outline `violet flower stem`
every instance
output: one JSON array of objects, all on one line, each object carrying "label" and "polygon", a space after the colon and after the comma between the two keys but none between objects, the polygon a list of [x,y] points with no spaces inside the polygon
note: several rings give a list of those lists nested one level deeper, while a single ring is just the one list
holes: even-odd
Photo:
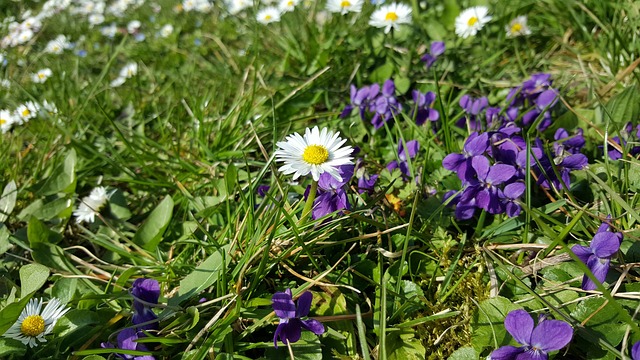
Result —
[{"label": "violet flower stem", "polygon": [[313,180],[310,189],[301,217],[299,221],[299,225],[304,225],[306,222],[309,215],[310,215],[317,192],[318,186],[318,181]]}]

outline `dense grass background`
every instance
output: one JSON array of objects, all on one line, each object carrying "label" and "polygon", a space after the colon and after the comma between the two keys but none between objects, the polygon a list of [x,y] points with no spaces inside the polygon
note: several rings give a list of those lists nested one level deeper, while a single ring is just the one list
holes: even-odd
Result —
[{"label": "dense grass background", "polygon": [[[361,14],[326,15],[323,1],[304,2],[277,23],[263,25],[254,20],[259,3],[237,15],[227,14],[223,3],[215,3],[209,13],[178,11],[176,1],[148,1],[119,18],[108,16],[104,24],[91,27],[83,16],[65,11],[43,22],[42,28],[29,43],[0,51],[6,60],[0,74],[11,86],[0,89],[0,109],[14,109],[26,101],[55,103],[59,114],[37,118],[0,136],[0,186],[8,188],[0,201],[1,303],[0,330],[11,325],[29,297],[59,297],[72,309],[58,324],[46,344],[30,350],[14,340],[0,337],[0,356],[9,359],[98,359],[112,355],[100,346],[130,324],[132,279],[144,277],[160,281],[159,333],[151,333],[149,347],[156,359],[289,358],[287,346],[274,349],[272,340],[277,321],[270,302],[272,294],[290,287],[296,296],[308,289],[315,295],[310,315],[325,321],[326,334],[320,337],[307,332],[291,347],[296,358],[476,359],[511,341],[502,324],[507,311],[518,308],[568,321],[575,329],[573,343],[554,358],[620,359],[640,337],[637,321],[638,293],[640,170],[638,159],[628,154],[639,140],[629,136],[622,160],[610,160],[598,146],[611,147],[628,120],[637,126],[640,113],[637,64],[640,3],[633,1],[563,0],[478,2],[489,6],[493,19],[477,36],[465,40],[455,37],[452,24],[459,11],[477,2],[447,0],[413,1],[413,24],[387,35],[367,23],[374,6],[366,2]],[[457,101],[465,94],[488,97],[491,105],[504,105],[509,90],[540,71],[550,73],[562,99],[554,109],[552,130],[530,134],[552,142],[555,128],[584,129],[589,167],[573,172],[570,190],[541,192],[531,185],[520,217],[476,213],[473,219],[460,222],[442,202],[445,192],[460,189],[459,179],[441,166],[446,154],[460,151],[469,132],[453,125],[463,115]],[[358,194],[354,180],[347,191],[353,208],[341,216],[299,223],[307,180],[294,181],[278,173],[274,159],[275,143],[314,124],[336,130],[359,148],[367,174],[381,173],[373,194]],[[379,131],[355,115],[342,119],[337,116],[349,101],[349,87],[395,79],[398,97],[409,100],[411,88],[438,93],[439,125],[416,126],[407,111]],[[579,286],[586,267],[568,256],[572,244],[586,244],[608,214],[613,228],[625,234],[605,288],[583,292]],[[71,211],[98,184],[116,192],[95,223],[76,223]],[[409,162],[418,182],[382,170],[397,157],[397,143],[416,139],[421,145],[420,154]],[[38,11],[42,2],[0,0],[0,18]],[[528,15],[532,36],[507,39],[503,28],[516,15]],[[446,41],[447,51],[430,71],[419,60],[433,40]],[[76,46],[60,55],[42,53],[46,42],[64,33]],[[128,61],[138,63],[138,73],[116,89],[109,85]],[[126,34],[127,22],[140,19],[144,42]],[[30,74],[47,66],[54,74],[43,84],[32,83]],[[43,264],[38,280],[28,279],[24,267],[31,263]],[[111,40],[98,29],[113,22],[122,30]],[[164,24],[173,24],[174,32],[167,39],[155,35]],[[265,197],[256,193],[259,185],[271,185]]]}]

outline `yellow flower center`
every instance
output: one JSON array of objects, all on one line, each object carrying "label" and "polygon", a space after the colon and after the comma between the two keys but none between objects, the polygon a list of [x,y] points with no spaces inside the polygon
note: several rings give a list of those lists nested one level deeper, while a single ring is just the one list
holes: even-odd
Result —
[{"label": "yellow flower center", "polygon": [[398,20],[398,15],[394,12],[388,12],[386,15],[385,19],[386,21],[390,21],[394,22]]},{"label": "yellow flower center", "polygon": [[478,18],[474,16],[472,17],[468,20],[468,26],[472,26],[476,24],[478,22]]},{"label": "yellow flower center", "polygon": [[7,120],[0,118],[0,125],[2,125],[8,122],[7,121]]},{"label": "yellow flower center", "polygon": [[294,6],[294,2],[293,1],[289,1],[287,4],[287,6],[292,7]]},{"label": "yellow flower center", "polygon": [[25,117],[29,116],[30,114],[30,113],[29,109],[24,109],[21,113],[22,116]]},{"label": "yellow flower center", "polygon": [[511,30],[512,33],[519,33],[522,29],[522,25],[519,23],[515,23],[517,24],[512,25]]},{"label": "yellow flower center", "polygon": [[302,157],[304,161],[310,164],[317,165],[324,163],[329,157],[329,152],[324,146],[320,145],[309,145],[304,151]]},{"label": "yellow flower center", "polygon": [[42,316],[38,315],[30,315],[23,320],[20,330],[23,335],[31,337],[35,337],[39,335],[44,332],[45,328],[45,322]]},{"label": "yellow flower center", "polygon": [[46,75],[43,73],[39,73],[38,76],[40,79],[44,79]]},{"label": "yellow flower center", "polygon": [[271,20],[272,18],[272,16],[270,15],[265,15],[264,19],[267,21]]},{"label": "yellow flower center", "polygon": [[351,5],[351,3],[350,2],[345,0],[346,1],[342,1],[340,5],[343,8],[352,6]]}]

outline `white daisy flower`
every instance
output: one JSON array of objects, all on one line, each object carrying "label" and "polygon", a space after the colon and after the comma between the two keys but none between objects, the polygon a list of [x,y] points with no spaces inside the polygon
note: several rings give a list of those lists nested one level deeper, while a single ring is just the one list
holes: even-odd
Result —
[{"label": "white daisy flower", "polygon": [[226,4],[228,12],[232,15],[238,14],[241,11],[252,6],[253,6],[253,1],[249,0],[228,0]]},{"label": "white daisy flower", "polygon": [[60,303],[60,300],[53,297],[42,311],[42,300],[31,299],[27,305],[22,311],[17,321],[5,332],[4,337],[12,338],[20,341],[24,344],[30,347],[34,347],[47,340],[43,337],[49,334],[53,329],[57,321],[70,309]]},{"label": "white daisy flower", "polygon": [[17,35],[16,42],[18,44],[23,44],[27,42],[33,38],[34,34],[32,30],[27,28],[22,31]]},{"label": "white daisy flower", "polygon": [[28,121],[33,118],[36,117],[40,109],[39,105],[31,101],[26,102],[17,107],[15,111],[16,119],[16,123],[21,124]]},{"label": "white daisy flower", "polygon": [[53,103],[46,100],[43,100],[41,110],[41,114],[50,117],[58,114],[58,110],[56,105]]},{"label": "white daisy flower", "polygon": [[11,111],[7,110],[0,110],[0,132],[4,134],[5,133],[9,131],[11,127],[16,121],[16,120]]},{"label": "white daisy flower", "polygon": [[126,78],[130,78],[136,75],[138,70],[138,64],[134,62],[129,62],[131,63],[127,63],[121,70],[120,73],[120,77]]},{"label": "white daisy flower", "polygon": [[326,172],[339,181],[343,181],[337,169],[339,166],[352,163],[352,157],[350,156],[353,151],[351,146],[342,147],[346,140],[339,137],[339,132],[335,133],[324,128],[320,131],[317,126],[312,129],[306,128],[304,137],[297,133],[288,136],[285,141],[276,143],[279,149],[275,152],[276,160],[284,162],[284,165],[277,169],[285,174],[293,174],[293,180],[311,173],[314,180],[318,181],[321,174]]},{"label": "white daisy flower", "polygon": [[258,22],[262,23],[263,24],[267,24],[280,21],[281,14],[279,10],[277,8],[273,7],[266,7],[258,12],[256,17]]},{"label": "white daisy flower", "polygon": [[67,39],[65,35],[60,35],[55,38],[55,39],[48,42],[45,48],[45,53],[57,54],[61,54],[65,49],[69,49],[71,46],[70,42]]},{"label": "white daisy flower", "polygon": [[300,0],[281,0],[278,5],[278,7],[281,13],[290,12],[294,11],[295,7],[299,4]]},{"label": "white daisy flower", "polygon": [[138,32],[142,24],[141,23],[139,20],[131,20],[127,25],[127,30],[129,34],[132,34]]},{"label": "white daisy flower", "polygon": [[163,26],[160,31],[160,36],[164,38],[166,38],[170,36],[173,33],[174,29],[173,25],[169,24],[167,24]]},{"label": "white daisy flower", "polygon": [[95,217],[110,199],[114,192],[108,193],[105,187],[96,187],[91,191],[90,195],[83,198],[78,207],[73,213],[76,218],[76,223],[87,222],[93,223],[95,221]]},{"label": "white daisy flower", "polygon": [[462,38],[467,38],[471,36],[475,36],[480,29],[492,19],[492,17],[488,15],[489,9],[484,6],[475,6],[462,11],[455,20],[455,33]]},{"label": "white daisy flower", "polygon": [[507,37],[515,37],[525,35],[530,35],[531,31],[527,24],[527,16],[518,16],[511,21],[505,28],[506,29]]},{"label": "white daisy flower", "polygon": [[354,12],[358,13],[360,12],[364,2],[364,0],[328,0],[327,5],[327,10],[334,13],[341,13],[343,16],[349,12]]},{"label": "white daisy flower", "polygon": [[411,14],[412,10],[410,6],[404,4],[394,3],[392,4],[384,5],[372,13],[369,23],[372,26],[380,28],[384,28],[384,32],[387,33],[393,28],[397,30],[400,24],[411,24]]},{"label": "white daisy flower", "polygon": [[109,38],[114,38],[118,31],[118,27],[113,23],[111,23],[111,24],[107,26],[103,26],[100,30],[101,34]]},{"label": "white daisy flower", "polygon": [[0,87],[7,89],[10,89],[11,85],[11,82],[7,79],[0,79]]},{"label": "white daisy flower", "polygon": [[52,75],[52,73],[51,69],[47,68],[43,69],[39,69],[36,73],[32,74],[32,81],[35,83],[42,83],[46,82],[48,78]]},{"label": "white daisy flower", "polygon": [[103,23],[105,19],[104,15],[99,13],[93,13],[88,16],[88,21],[91,26],[98,25]]}]

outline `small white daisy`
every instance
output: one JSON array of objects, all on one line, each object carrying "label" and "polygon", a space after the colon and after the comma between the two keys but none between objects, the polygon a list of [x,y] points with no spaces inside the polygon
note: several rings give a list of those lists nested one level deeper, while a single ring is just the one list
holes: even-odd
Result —
[{"label": "small white daisy", "polygon": [[253,2],[250,0],[228,0],[226,3],[228,12],[232,15],[238,14],[241,11],[252,6],[253,6]]},{"label": "small white daisy", "polygon": [[317,126],[312,129],[306,128],[304,137],[297,133],[288,136],[285,141],[276,143],[279,149],[275,152],[276,160],[284,162],[284,165],[277,169],[285,174],[293,174],[293,180],[311,173],[314,180],[318,181],[321,174],[326,172],[339,181],[343,181],[337,169],[339,166],[352,163],[352,157],[350,156],[353,151],[351,146],[342,147],[346,140],[339,137],[339,132],[335,133],[324,128],[320,131]]},{"label": "small white daisy", "polygon": [[364,2],[364,0],[328,0],[326,7],[328,11],[335,13],[340,13],[344,15],[350,12],[360,13]]},{"label": "small white daisy", "polygon": [[138,70],[138,66],[137,63],[131,62],[129,63],[128,63],[121,69],[120,73],[120,77],[129,78],[130,78],[136,75]]},{"label": "small white daisy", "polygon": [[256,17],[258,22],[262,23],[263,24],[267,24],[280,21],[281,14],[279,10],[277,8],[273,7],[266,7],[258,12]]},{"label": "small white daisy", "polygon": [[166,38],[170,36],[173,33],[174,29],[173,25],[169,24],[165,24],[161,29],[159,33],[162,38]]},{"label": "small white daisy", "polygon": [[41,110],[41,115],[51,117],[58,114],[58,110],[56,105],[53,103],[46,100],[43,100]]},{"label": "small white daisy", "polygon": [[5,133],[9,131],[12,125],[16,122],[15,118],[11,112],[12,111],[6,110],[0,110],[0,132],[4,134]]},{"label": "small white daisy", "polygon": [[100,30],[101,34],[109,38],[114,38],[118,31],[118,27],[113,23],[111,23],[111,24],[107,26],[103,26]]},{"label": "small white daisy", "polygon": [[505,28],[506,29],[507,37],[514,37],[526,35],[530,35],[531,31],[527,24],[527,16],[518,16],[511,21]]},{"label": "small white daisy", "polygon": [[132,34],[138,32],[141,27],[142,23],[138,20],[131,20],[127,25],[127,30],[129,34]]},{"label": "small white daisy", "polygon": [[281,0],[278,5],[278,7],[281,13],[292,12],[301,0]]},{"label": "small white daisy", "polygon": [[30,120],[36,117],[40,109],[40,107],[38,104],[31,101],[25,103],[18,106],[15,111],[16,119],[16,123],[21,124]]},{"label": "small white daisy", "polygon": [[400,24],[411,24],[411,14],[412,10],[410,6],[399,3],[392,3],[394,4],[385,5],[374,11],[370,18],[369,25],[380,28],[384,28],[384,32],[387,33],[393,28],[397,30]]},{"label": "small white daisy", "polygon": [[12,338],[20,341],[24,344],[30,347],[34,347],[47,341],[44,336],[49,334],[53,329],[57,321],[70,309],[61,304],[59,299],[53,297],[42,311],[42,300],[31,299],[27,305],[22,311],[17,321],[5,332],[4,337]]},{"label": "small white daisy", "polygon": [[67,39],[65,35],[59,35],[54,39],[48,42],[45,48],[45,53],[57,54],[61,54],[65,49],[69,49],[71,46],[70,42]]},{"label": "small white daisy", "polygon": [[48,78],[52,75],[52,71],[48,68],[44,68],[37,71],[36,73],[32,74],[32,81],[35,83],[42,83],[46,82]]},{"label": "small white daisy", "polygon": [[90,195],[83,198],[78,207],[73,213],[76,218],[76,223],[87,222],[93,223],[95,221],[95,217],[101,210],[109,200],[113,193],[114,192],[108,193],[105,187],[96,187],[91,191]]},{"label": "small white daisy", "polygon": [[462,11],[455,20],[455,33],[462,38],[467,38],[471,36],[475,36],[480,29],[481,29],[493,18],[488,15],[489,9],[484,6],[475,6]]}]

